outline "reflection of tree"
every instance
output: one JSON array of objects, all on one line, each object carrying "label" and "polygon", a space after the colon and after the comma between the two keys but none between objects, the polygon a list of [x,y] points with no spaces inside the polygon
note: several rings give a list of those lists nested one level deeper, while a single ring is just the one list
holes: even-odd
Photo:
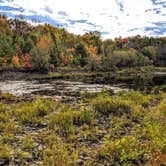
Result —
[{"label": "reflection of tree", "polygon": [[157,75],[153,77],[153,83],[156,85],[166,85],[166,75]]},{"label": "reflection of tree", "polygon": [[132,88],[136,90],[143,90],[149,88],[150,88],[156,84],[153,81],[153,75],[149,74],[145,73],[147,74],[135,75],[119,75],[105,74],[104,77],[106,81],[106,83],[119,84],[124,84],[124,86],[128,88]]},{"label": "reflection of tree", "polygon": [[150,74],[145,73],[147,74],[142,74],[138,76],[135,76],[133,79],[133,81],[134,89],[141,90],[143,90],[151,87],[152,85],[153,87],[153,76],[154,75]]}]

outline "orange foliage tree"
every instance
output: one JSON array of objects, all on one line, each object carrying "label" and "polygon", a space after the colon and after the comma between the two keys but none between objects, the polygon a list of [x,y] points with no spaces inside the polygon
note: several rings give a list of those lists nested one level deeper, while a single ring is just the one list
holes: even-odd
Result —
[{"label": "orange foliage tree", "polygon": [[22,55],[21,62],[22,67],[27,70],[32,70],[32,64],[30,62],[30,55],[27,53],[26,53]]}]

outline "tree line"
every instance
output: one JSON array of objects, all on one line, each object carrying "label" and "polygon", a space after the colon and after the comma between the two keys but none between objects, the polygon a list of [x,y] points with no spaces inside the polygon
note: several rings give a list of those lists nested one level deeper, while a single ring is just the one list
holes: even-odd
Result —
[{"label": "tree line", "polygon": [[43,25],[39,24],[35,26],[22,19],[8,19],[5,15],[0,15],[0,70],[13,70],[34,71],[38,71],[43,72],[54,71],[58,67],[68,66],[75,67],[84,67],[92,71],[108,71],[112,70],[116,68],[133,67],[145,66],[149,65],[160,66],[166,66],[166,37],[154,38],[155,37],[139,36],[139,35],[126,38],[119,37],[112,40],[113,39],[102,40],[101,33],[96,31],[92,32],[85,33],[84,35],[76,35],[69,33],[66,29],[59,27],[55,27],[48,24]]}]

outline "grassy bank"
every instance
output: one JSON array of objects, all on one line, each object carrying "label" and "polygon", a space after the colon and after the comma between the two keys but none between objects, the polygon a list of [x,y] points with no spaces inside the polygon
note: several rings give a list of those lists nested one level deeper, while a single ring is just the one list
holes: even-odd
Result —
[{"label": "grassy bank", "polygon": [[128,76],[145,74],[149,74],[153,75],[153,73],[158,72],[165,72],[166,70],[166,68],[159,68],[151,66],[147,67],[133,68],[128,68],[116,69],[112,71],[106,72],[91,72],[85,69],[81,68],[62,68],[56,69],[58,70],[54,72],[50,72],[46,74],[37,73],[33,72],[28,73],[24,72],[5,72],[5,71],[0,73],[1,75],[1,80],[6,79],[18,79],[16,80],[23,79],[27,79],[29,80],[36,79],[40,80],[45,79],[52,79],[77,78],[81,78],[92,77],[108,75],[108,74],[114,76]]},{"label": "grassy bank", "polygon": [[[59,166],[74,165],[157,165],[166,164],[166,127],[165,123],[166,117],[166,93],[151,94],[147,95],[134,91],[126,92],[122,92],[116,96],[111,96],[107,91],[103,91],[98,94],[91,94],[87,93],[83,94],[81,102],[71,105],[64,104],[46,99],[36,99],[32,101],[18,101],[16,104],[13,96],[3,95],[0,105],[0,159],[1,163],[8,165],[55,165]],[[12,99],[13,102],[7,103],[7,100]]]}]

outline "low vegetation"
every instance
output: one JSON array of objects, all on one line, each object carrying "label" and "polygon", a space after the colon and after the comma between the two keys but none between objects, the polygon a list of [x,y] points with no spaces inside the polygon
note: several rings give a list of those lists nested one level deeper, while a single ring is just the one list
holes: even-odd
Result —
[{"label": "low vegetation", "polygon": [[[70,105],[47,99],[36,99],[32,101],[19,101],[16,103],[13,101],[8,102],[6,94],[5,96],[6,102],[5,102],[2,94],[1,98],[3,98],[0,104],[0,162],[5,165],[53,165],[57,166],[76,165],[166,165],[166,126],[165,122],[166,118],[166,95],[164,92],[148,94],[144,94],[136,91],[121,91],[118,95],[114,96],[106,90],[104,90],[100,93],[83,95],[80,103],[70,104]],[[10,99],[12,97],[8,95]]]}]

